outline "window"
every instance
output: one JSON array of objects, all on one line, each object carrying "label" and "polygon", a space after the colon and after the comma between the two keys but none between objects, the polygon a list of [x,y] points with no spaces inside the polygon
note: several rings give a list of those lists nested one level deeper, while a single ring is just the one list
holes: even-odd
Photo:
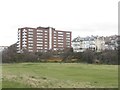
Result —
[{"label": "window", "polygon": [[45,48],[46,47],[49,45],[45,44]]},{"label": "window", "polygon": [[55,35],[54,38],[55,39],[56,39]]},{"label": "window", "polygon": [[33,35],[28,35],[28,37],[33,37]]},{"label": "window", "polygon": [[47,33],[44,34],[47,36]]},{"label": "window", "polygon": [[28,46],[24,44],[23,46],[22,44],[22,47],[26,47]]},{"label": "window", "polygon": [[44,32],[49,32],[45,30]]},{"label": "window", "polygon": [[24,42],[28,39],[23,38],[22,41]]},{"label": "window", "polygon": [[28,43],[33,43],[33,41],[28,41]]},{"label": "window", "polygon": [[37,35],[43,35],[43,33],[37,33]]},{"label": "window", "polygon": [[33,40],[33,38],[28,38],[28,40]]},{"label": "window", "polygon": [[71,38],[67,38],[65,39],[69,41],[70,39]]},{"label": "window", "polygon": [[56,42],[56,39],[53,40]]},{"label": "window", "polygon": [[70,35],[70,33],[65,33],[68,35]]},{"label": "window", "polygon": [[21,30],[19,28],[18,32],[19,34]]},{"label": "window", "polygon": [[79,44],[75,44],[72,46],[81,46]]},{"label": "window", "polygon": [[23,28],[23,32],[26,32],[28,30],[24,29]]},{"label": "window", "polygon": [[69,35],[65,36],[68,38],[71,36]]},{"label": "window", "polygon": [[58,32],[58,34],[63,34],[63,32]]},{"label": "window", "polygon": [[61,34],[57,36],[62,37],[63,37],[63,34]]},{"label": "window", "polygon": [[28,29],[29,31],[33,31],[33,29]]},{"label": "window", "polygon": [[39,39],[42,43],[43,39],[41,38],[37,38],[38,41]]},{"label": "window", "polygon": [[56,44],[56,42],[53,43]]},{"label": "window", "polygon": [[29,46],[33,46],[33,44],[28,44]]},{"label": "window", "polygon": [[45,42],[45,44],[48,44],[48,42]]},{"label": "window", "polygon": [[45,39],[46,42],[48,39]]},{"label": "window", "polygon": [[33,50],[29,50],[29,52],[33,52]]},{"label": "window", "polygon": [[44,49],[41,47],[37,47],[37,49]]},{"label": "window", "polygon": [[21,43],[26,44],[28,43],[24,41]]},{"label": "window", "polygon": [[27,48],[31,49],[34,48],[30,46]]},{"label": "window", "polygon": [[[70,45],[70,43],[66,43],[66,45]],[[78,45],[77,44],[77,46],[78,46]]]},{"label": "window", "polygon": [[40,35],[38,36],[36,37],[38,38],[42,38],[44,36]]},{"label": "window", "polygon": [[63,40],[58,40],[58,42],[63,42]]},{"label": "window", "polygon": [[56,45],[53,46],[56,47]]},{"label": "window", "polygon": [[28,34],[33,34],[33,32],[28,32]]},{"label": "window", "polygon": [[44,37],[47,38],[47,36]]},{"label": "window", "polygon": [[63,44],[58,44],[58,47],[63,47]]},{"label": "window", "polygon": [[23,35],[23,38],[27,38],[27,36],[25,35]]},{"label": "window", "polygon": [[68,44],[67,47],[70,47]]},{"label": "window", "polygon": [[48,49],[46,46],[45,49]]},{"label": "window", "polygon": [[37,44],[37,46],[43,46],[43,44]]},{"label": "window", "polygon": [[37,32],[43,32],[43,30],[37,30]]},{"label": "window", "polygon": [[26,35],[28,34],[24,32],[23,34],[22,32],[22,35]]},{"label": "window", "polygon": [[37,44],[43,44],[43,41],[37,41]]},{"label": "window", "polygon": [[43,52],[47,52],[47,50],[45,49],[43,50],[41,51]]},{"label": "window", "polygon": [[58,44],[63,44],[63,42],[58,42]]},{"label": "window", "polygon": [[54,35],[55,36],[56,36],[55,32]]},{"label": "window", "polygon": [[56,31],[54,31],[54,34],[56,34]]},{"label": "window", "polygon": [[58,39],[63,39],[63,37],[58,37]]}]

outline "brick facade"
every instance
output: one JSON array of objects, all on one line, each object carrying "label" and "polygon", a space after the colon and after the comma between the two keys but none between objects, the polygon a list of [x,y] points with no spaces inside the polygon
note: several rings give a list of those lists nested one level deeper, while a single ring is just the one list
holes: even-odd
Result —
[{"label": "brick facade", "polygon": [[18,41],[17,45],[18,43],[17,49],[18,53],[20,53],[24,51],[24,50],[28,50],[28,52],[47,52],[49,50],[64,50],[66,48],[71,48],[71,33],[70,31],[66,31],[56,30],[54,28],[48,27],[39,27],[35,28],[26,27],[22,28],[19,28],[18,31]]}]

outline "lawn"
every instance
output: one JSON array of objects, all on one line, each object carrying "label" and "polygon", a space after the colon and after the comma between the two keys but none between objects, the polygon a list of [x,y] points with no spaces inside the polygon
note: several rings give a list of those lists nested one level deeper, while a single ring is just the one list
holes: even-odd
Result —
[{"label": "lawn", "polygon": [[1,90],[2,86],[2,66],[0,62],[0,90]]},{"label": "lawn", "polygon": [[116,65],[100,65],[90,64],[72,63],[19,63],[17,64],[3,64],[2,71],[3,71],[2,86],[4,88],[117,88],[118,86],[118,66]]}]

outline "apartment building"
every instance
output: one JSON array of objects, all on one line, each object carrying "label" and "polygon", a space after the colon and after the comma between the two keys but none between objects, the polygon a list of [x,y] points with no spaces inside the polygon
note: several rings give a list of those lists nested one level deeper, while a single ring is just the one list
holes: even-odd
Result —
[{"label": "apartment building", "polygon": [[35,28],[25,27],[23,28],[19,28],[18,31],[18,36],[17,51],[18,53],[22,53],[25,49],[26,50],[29,52],[47,52],[49,50],[64,50],[66,48],[70,48],[71,46],[71,34],[73,34],[69,31],[67,31],[55,30],[54,28],[50,27],[39,27]]}]

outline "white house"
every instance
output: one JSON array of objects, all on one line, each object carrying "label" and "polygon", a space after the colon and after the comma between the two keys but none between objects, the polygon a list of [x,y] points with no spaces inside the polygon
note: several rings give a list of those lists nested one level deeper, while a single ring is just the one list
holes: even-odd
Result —
[{"label": "white house", "polygon": [[74,39],[73,39],[72,43],[73,51],[76,52],[82,52],[88,49],[99,52],[99,51],[104,50],[104,43],[105,45],[104,37],[92,36],[90,37],[86,37],[84,38],[78,37]]}]

